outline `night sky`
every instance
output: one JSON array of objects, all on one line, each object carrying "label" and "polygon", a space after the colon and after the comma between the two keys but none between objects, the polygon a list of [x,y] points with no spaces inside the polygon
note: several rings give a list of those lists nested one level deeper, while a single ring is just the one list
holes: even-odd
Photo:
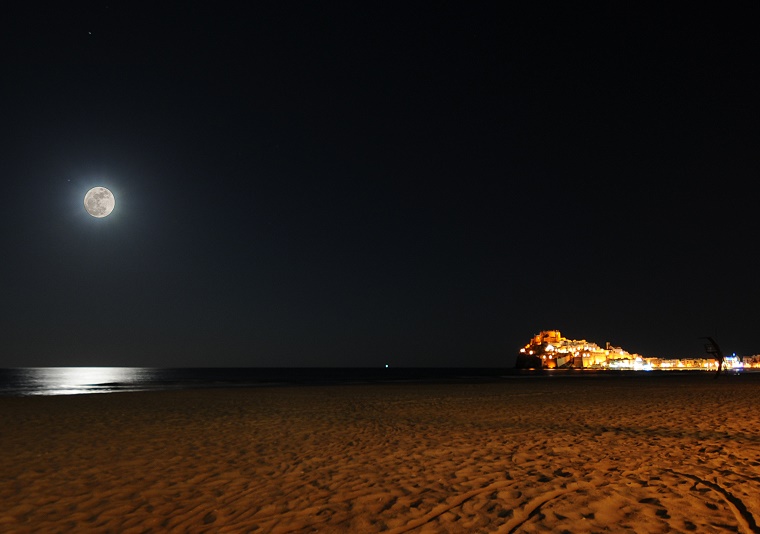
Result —
[{"label": "night sky", "polygon": [[[348,2],[272,3],[141,9],[131,3],[109,2],[7,13],[1,44],[0,271],[0,367],[62,365],[213,366],[513,366],[517,350],[542,329],[559,329],[566,337],[616,345],[647,356],[685,357],[703,354],[701,336],[714,336],[727,353],[760,354],[756,183],[760,175],[760,22],[755,2],[713,4],[712,10],[697,11],[694,3],[656,11],[623,2],[559,6],[541,2],[432,4]],[[110,189],[116,197],[115,212],[102,220],[84,211],[84,193],[96,184]]]}]

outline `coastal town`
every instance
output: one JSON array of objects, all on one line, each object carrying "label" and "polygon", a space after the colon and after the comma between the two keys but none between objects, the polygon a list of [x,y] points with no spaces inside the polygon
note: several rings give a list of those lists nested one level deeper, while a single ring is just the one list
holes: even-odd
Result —
[{"label": "coastal town", "polygon": [[[716,371],[719,365],[718,359],[707,354],[687,359],[673,359],[654,357],[647,357],[613,346],[608,341],[603,348],[594,342],[564,338],[559,330],[546,330],[534,335],[526,345],[520,349],[515,367],[526,369],[600,369],[646,371],[659,370],[693,370]],[[742,357],[728,354],[724,359],[723,368],[727,370],[760,369],[760,355]]]}]

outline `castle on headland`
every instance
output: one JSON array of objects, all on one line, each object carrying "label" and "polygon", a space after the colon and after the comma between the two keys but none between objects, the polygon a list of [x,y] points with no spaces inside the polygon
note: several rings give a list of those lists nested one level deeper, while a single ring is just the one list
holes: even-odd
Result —
[{"label": "castle on headland", "polygon": [[[636,354],[631,354],[621,348],[611,346],[608,341],[603,349],[598,344],[584,340],[573,340],[563,337],[559,330],[547,330],[533,336],[528,344],[521,348],[516,363],[516,367],[521,368],[553,369],[558,368],[599,368],[620,367],[624,360],[626,368],[634,368],[637,357],[643,369],[643,358]],[[627,362],[632,362],[630,367]]]},{"label": "castle on headland", "polygon": [[[516,368],[529,369],[582,369],[657,370],[717,370],[718,362],[713,358],[700,357],[691,359],[669,359],[644,357],[638,354],[628,352],[619,347],[611,346],[608,341],[603,348],[595,343],[584,340],[573,340],[562,337],[560,330],[545,330],[532,337],[529,343],[520,349],[516,363]],[[725,357],[724,369],[739,369],[751,367],[760,367],[760,358],[754,357],[739,358],[734,355]]]}]

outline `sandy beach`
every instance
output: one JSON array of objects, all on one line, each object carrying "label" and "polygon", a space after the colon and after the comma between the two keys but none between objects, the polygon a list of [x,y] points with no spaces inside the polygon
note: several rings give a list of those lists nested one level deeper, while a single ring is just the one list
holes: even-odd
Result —
[{"label": "sandy beach", "polygon": [[532,379],[522,378],[493,383],[419,384],[379,384],[130,393],[0,399],[0,531],[5,532],[538,532],[759,532],[760,513],[760,375],[726,376],[714,381],[710,374],[696,373],[669,377]]}]

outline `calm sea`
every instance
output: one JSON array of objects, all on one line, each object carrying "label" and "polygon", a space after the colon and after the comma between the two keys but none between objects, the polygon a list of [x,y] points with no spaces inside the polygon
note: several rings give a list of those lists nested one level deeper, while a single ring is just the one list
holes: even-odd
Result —
[{"label": "calm sea", "polygon": [[131,367],[47,367],[43,368],[12,368],[0,369],[0,396],[62,395],[201,388],[242,387],[259,387],[285,385],[306,385],[400,381],[481,380],[496,380],[516,374],[514,369],[426,369],[404,368],[153,368]]},{"label": "calm sea", "polygon": [[[204,388],[259,387],[388,383],[424,383],[457,382],[476,383],[485,381],[542,380],[589,378],[594,379],[619,379],[660,377],[709,379],[712,374],[700,371],[654,371],[650,372],[630,371],[563,370],[541,371],[518,370],[511,368],[153,368],[131,367],[48,367],[0,369],[0,396],[63,395]],[[756,379],[760,380],[760,373],[742,372]]]}]

